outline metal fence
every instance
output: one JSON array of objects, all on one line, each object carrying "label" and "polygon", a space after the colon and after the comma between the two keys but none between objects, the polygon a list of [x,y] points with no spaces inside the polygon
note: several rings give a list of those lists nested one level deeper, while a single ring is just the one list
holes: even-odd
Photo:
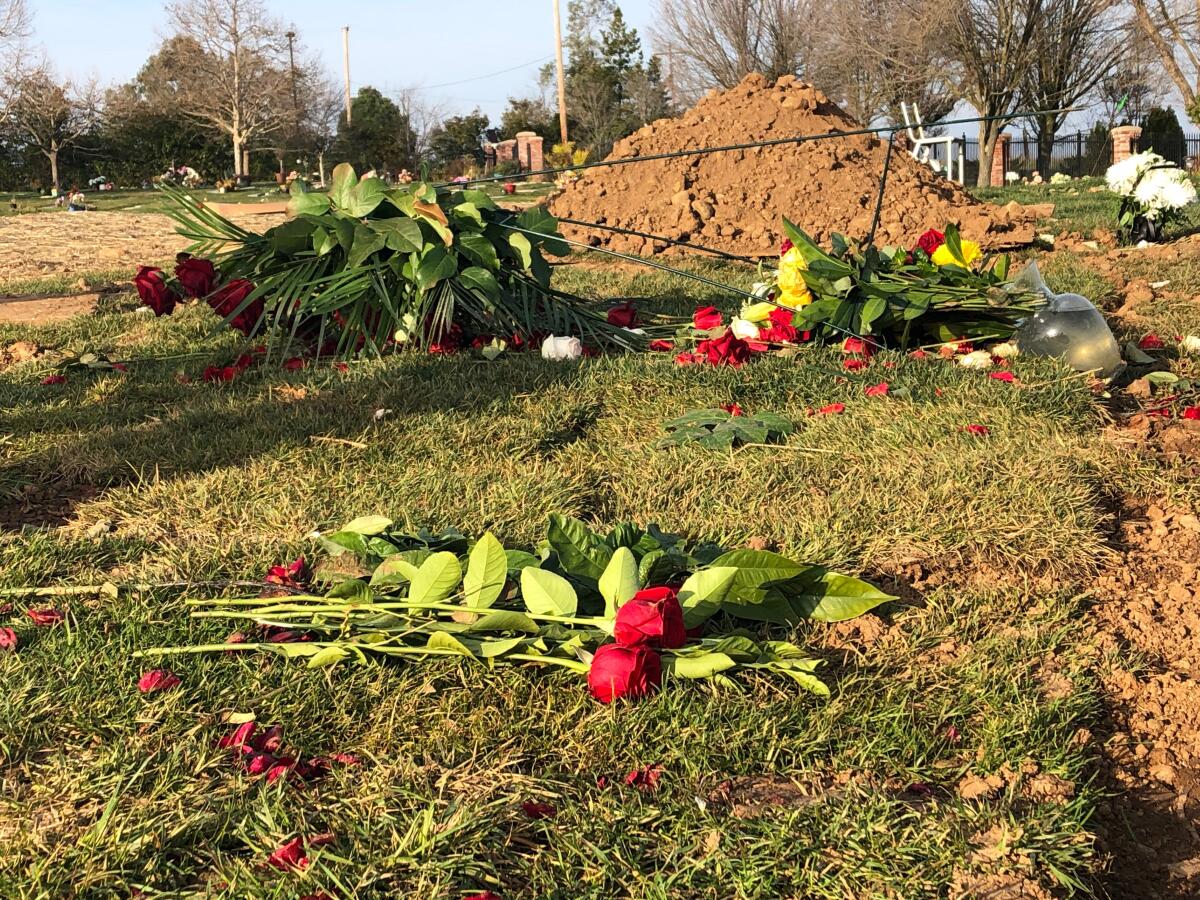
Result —
[{"label": "metal fence", "polygon": [[1200,134],[1177,133],[1170,135],[1142,135],[1138,142],[1137,150],[1152,150],[1182,168],[1193,169],[1200,158]]}]

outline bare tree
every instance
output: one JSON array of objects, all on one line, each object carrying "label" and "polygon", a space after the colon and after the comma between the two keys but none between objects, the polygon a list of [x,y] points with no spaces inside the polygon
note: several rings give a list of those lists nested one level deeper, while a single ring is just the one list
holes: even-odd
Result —
[{"label": "bare tree", "polygon": [[179,108],[185,114],[230,136],[235,176],[248,175],[247,154],[253,143],[296,126],[296,114],[293,102],[293,75],[288,56],[287,31],[282,24],[270,17],[262,0],[175,0],[166,6],[178,38],[179,69],[175,84]]},{"label": "bare tree", "polygon": [[653,32],[659,54],[667,59],[669,79],[673,100],[694,100],[712,86],[728,90],[750,73],[759,72],[773,80],[783,75],[802,73],[810,56],[816,31],[813,27],[816,0],[659,0],[656,25]]},{"label": "bare tree", "polygon": [[416,87],[404,88],[393,94],[392,98],[408,122],[410,132],[405,135],[405,139],[415,138],[415,144],[407,149],[408,159],[423,160],[428,157],[430,136],[433,131],[447,116],[447,109],[431,100]]},{"label": "bare tree", "polygon": [[951,0],[947,33],[947,48],[960,69],[959,88],[964,99],[972,105],[983,119],[979,125],[979,164],[978,186],[988,186],[990,179],[990,163],[1000,132],[1015,113],[1026,71],[1032,66],[1039,47],[1035,37],[1042,23],[1043,0]]},{"label": "bare tree", "polygon": [[30,16],[24,0],[0,0],[0,120],[6,114],[16,93],[16,87],[20,83],[26,46],[26,41],[30,34]]},{"label": "bare tree", "polygon": [[[1056,110],[1070,107],[1093,90],[1121,61],[1121,39],[1123,30],[1116,18],[1116,0],[1043,0],[1042,21],[1035,36],[1036,51],[1026,72],[1023,87],[1025,102],[1038,110]],[[1029,119],[1038,143],[1038,170],[1048,174],[1051,166],[1054,138],[1069,112],[1045,112]]]},{"label": "bare tree", "polygon": [[1167,73],[1180,95],[1191,120],[1200,125],[1200,0],[1131,0],[1137,22],[1157,52]]},{"label": "bare tree", "polygon": [[60,188],[58,166],[60,152],[75,145],[99,123],[100,91],[94,82],[78,85],[57,80],[48,67],[42,66],[24,76],[19,83],[11,115],[19,137],[38,148],[50,164],[51,182],[55,189]]},{"label": "bare tree", "polygon": [[1150,109],[1164,102],[1169,86],[1155,50],[1136,19],[1127,23],[1117,36],[1121,49],[1116,67],[1100,81],[1095,90],[1096,98],[1104,110],[1104,119],[1109,125],[1141,122]]}]

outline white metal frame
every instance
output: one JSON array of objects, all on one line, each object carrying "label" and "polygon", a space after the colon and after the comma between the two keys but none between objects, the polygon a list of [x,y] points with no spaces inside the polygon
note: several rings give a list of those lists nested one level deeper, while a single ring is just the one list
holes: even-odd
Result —
[{"label": "white metal frame", "polygon": [[[946,176],[953,180],[955,155],[954,150],[955,139],[950,136],[940,136],[926,137],[919,110],[915,101],[911,106],[903,100],[900,105],[907,133],[911,143],[910,155],[918,161],[929,165],[937,171],[940,167],[930,152],[931,148],[940,144],[945,145]],[[964,148],[960,148],[958,155],[958,182],[964,184],[965,154]]]}]

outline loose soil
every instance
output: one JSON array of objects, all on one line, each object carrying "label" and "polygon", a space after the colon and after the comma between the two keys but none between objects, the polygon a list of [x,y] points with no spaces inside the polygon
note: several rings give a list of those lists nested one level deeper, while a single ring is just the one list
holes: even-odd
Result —
[{"label": "loose soil", "polygon": [[[176,223],[165,215],[94,211],[83,213],[43,213],[0,218],[0,282],[53,277],[79,277],[89,273],[126,269],[132,271],[142,264],[163,264],[191,242],[175,233]],[[256,230],[264,230],[284,220],[282,215],[234,215],[233,220]]]},{"label": "loose soil", "polygon": [[1115,536],[1121,559],[1097,581],[1097,642],[1108,663],[1100,669],[1106,704],[1097,742],[1101,748],[1101,778],[1113,796],[1098,809],[1097,835],[1110,860],[1105,886],[1114,898],[1179,898],[1200,896],[1200,835],[1195,828],[1200,817],[1200,519],[1188,511],[1169,511],[1155,505],[1130,505],[1121,510]]},{"label": "loose soil", "polygon": [[[783,235],[781,221],[785,216],[818,240],[826,241],[834,230],[859,239],[869,233],[886,152],[885,142],[869,135],[674,158],[587,171],[550,201],[554,215],[645,232],[750,256],[773,256]],[[754,73],[726,93],[712,92],[681,117],[653,122],[616,144],[609,159],[856,129],[860,126],[817,89],[788,75],[773,83]],[[975,201],[965,190],[899,150],[893,153],[877,244],[911,244],[926,229],[956,222],[965,235],[992,248],[1028,244],[1034,237],[1032,212],[1014,202],[1003,208]],[[565,236],[620,251],[644,254],[688,252],[684,249],[640,238],[563,225]]]},{"label": "loose soil", "polygon": [[98,293],[91,292],[68,295],[19,299],[0,298],[0,323],[23,324],[43,324],[61,321],[80,315],[86,315],[91,313],[100,297]]}]

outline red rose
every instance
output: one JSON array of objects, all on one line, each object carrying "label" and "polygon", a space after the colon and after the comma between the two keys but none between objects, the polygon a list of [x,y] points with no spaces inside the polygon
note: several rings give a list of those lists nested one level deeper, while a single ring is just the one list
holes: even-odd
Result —
[{"label": "red rose", "polygon": [[304,556],[301,556],[288,565],[277,565],[270,567],[264,579],[267,583],[293,588],[302,588],[307,581],[308,573],[308,567]]},{"label": "red rose", "polygon": [[212,291],[215,285],[217,276],[214,265],[210,261],[189,256],[179,261],[175,270],[176,277],[188,295],[193,298],[207,297]]},{"label": "red rose", "polygon": [[133,281],[143,304],[154,311],[156,318],[173,313],[178,299],[175,293],[167,283],[161,269],[143,266],[139,270]]},{"label": "red rose", "polygon": [[779,249],[780,257],[784,255],[795,246],[789,238],[784,238],[780,245],[780,251]]},{"label": "red rose", "polygon": [[1152,332],[1147,334],[1139,341],[1138,346],[1141,350],[1161,349],[1165,346],[1164,341],[1156,334]]},{"label": "red rose", "polygon": [[796,343],[799,337],[799,334],[796,328],[790,324],[773,324],[772,326],[759,332],[761,340],[770,343]]},{"label": "red rose", "polygon": [[734,336],[731,331],[727,330],[721,337],[700,342],[697,347],[697,354],[704,354],[711,365],[716,366],[724,364],[739,368],[749,357],[751,350],[747,342]]},{"label": "red rose", "polygon": [[931,228],[921,235],[918,241],[918,248],[923,251],[926,255],[932,257],[935,251],[945,243],[945,237],[943,232]]},{"label": "red rose", "polygon": [[0,627],[0,650],[15,650],[18,644],[18,639],[14,630],[7,627]]},{"label": "red rose", "polygon": [[149,693],[171,689],[179,685],[181,681],[178,676],[166,670],[152,670],[143,674],[137,684],[138,690],[143,693]]},{"label": "red rose", "polygon": [[45,626],[57,624],[62,621],[65,617],[61,611],[52,608],[40,609],[35,609],[29,608],[27,613],[31,620],[38,626]]},{"label": "red rose", "polygon": [[723,321],[722,315],[713,305],[695,309],[693,318],[694,326],[697,330],[707,331],[722,325]]},{"label": "red rose", "polygon": [[736,403],[732,403],[730,404],[723,405],[719,408],[733,416],[738,417],[745,415],[744,410]]},{"label": "red rose", "polygon": [[670,649],[683,646],[686,642],[686,632],[676,590],[669,587],[654,587],[641,590],[618,610],[614,628],[614,637],[618,644],[628,648],[642,645]]},{"label": "red rose", "polygon": [[1184,409],[1181,414],[1181,418],[1187,420],[1200,420],[1200,406],[1189,406]]},{"label": "red rose", "polygon": [[207,302],[221,318],[231,318],[228,324],[249,337],[263,313],[263,302],[261,298],[256,299],[239,312],[239,308],[255,289],[255,285],[245,279],[236,279],[229,282],[207,297]]},{"label": "red rose", "polygon": [[661,662],[658,653],[646,646],[626,647],[617,644],[604,644],[594,654],[588,676],[589,689],[596,699],[607,704],[620,697],[638,698],[654,692],[661,684]]},{"label": "red rose", "polygon": [[283,870],[298,869],[303,869],[307,867],[309,862],[305,854],[304,838],[297,837],[284,844],[271,853],[267,861],[272,867]]},{"label": "red rose", "polygon": [[631,328],[635,327],[637,320],[637,314],[635,309],[632,304],[627,302],[612,308],[608,310],[607,317],[608,323],[616,327],[627,328]]},{"label": "red rose", "polygon": [[775,308],[770,312],[768,317],[772,325],[781,326],[791,326],[793,322],[794,314],[792,310],[787,308]]}]

